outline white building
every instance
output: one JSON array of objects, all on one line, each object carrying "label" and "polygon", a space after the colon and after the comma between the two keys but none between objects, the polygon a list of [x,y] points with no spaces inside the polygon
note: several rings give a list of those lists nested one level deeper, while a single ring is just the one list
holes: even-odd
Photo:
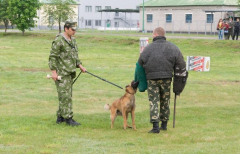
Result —
[{"label": "white building", "polygon": [[78,22],[79,28],[91,28],[96,29],[100,27],[129,27],[130,25],[133,27],[137,27],[137,25],[139,21],[139,13],[131,13],[117,12],[119,13],[113,12],[98,12],[99,10],[112,9],[139,9],[136,7],[144,1],[140,0],[91,0],[80,0],[79,10],[78,15]]}]

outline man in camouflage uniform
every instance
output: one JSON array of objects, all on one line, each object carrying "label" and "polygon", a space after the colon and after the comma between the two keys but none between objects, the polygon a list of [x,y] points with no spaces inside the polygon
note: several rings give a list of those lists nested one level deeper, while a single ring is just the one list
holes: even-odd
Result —
[{"label": "man in camouflage uniform", "polygon": [[[78,50],[77,46],[76,41],[72,36],[75,34],[76,30],[76,22],[72,22],[66,21],[65,25],[64,26],[64,33],[62,34],[57,35],[55,39],[52,43],[52,47],[49,58],[49,66],[52,72],[52,78],[55,82],[55,84],[57,88],[59,103],[59,108],[57,112],[57,123],[61,123],[65,121],[69,125],[76,126],[74,125],[79,125],[81,124],[77,122],[72,119],[73,115],[72,108],[72,86],[73,80],[76,76],[76,68],[80,68],[81,72],[86,72],[86,69],[80,64],[82,64],[78,57]],[[61,80],[57,80],[57,76],[61,76]]]},{"label": "man in camouflage uniform", "polygon": [[[153,32],[153,42],[147,46],[145,48],[139,57],[138,62],[145,70],[147,80],[148,84],[148,94],[150,106],[150,121],[153,125],[153,129],[148,132],[151,133],[158,133],[162,130],[167,130],[167,123],[169,119],[170,111],[169,107],[170,101],[170,90],[173,73],[175,66],[179,66],[181,68],[186,68],[186,64],[180,51],[177,46],[170,42],[166,41],[164,28],[158,27]],[[161,127],[159,129],[159,122],[162,121]],[[160,112],[159,109],[159,105],[160,107]]]}]

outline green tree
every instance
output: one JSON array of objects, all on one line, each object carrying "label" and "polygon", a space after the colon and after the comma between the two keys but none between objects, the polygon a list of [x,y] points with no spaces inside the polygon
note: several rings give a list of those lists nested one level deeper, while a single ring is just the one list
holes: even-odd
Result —
[{"label": "green tree", "polygon": [[51,27],[55,24],[57,23],[59,27],[59,33],[61,33],[61,22],[64,22],[69,19],[73,19],[76,15],[74,11],[74,6],[72,5],[76,5],[76,4],[75,0],[49,0],[50,3],[44,5],[44,9],[45,15],[44,14],[45,22],[48,23],[48,26]]},{"label": "green tree", "polygon": [[0,22],[3,21],[5,28],[5,32],[6,34],[7,30],[9,24],[9,21],[8,16],[7,9],[9,5],[9,0],[0,0]]},{"label": "green tree", "polygon": [[34,21],[34,18],[38,18],[37,15],[37,10],[40,8],[41,4],[39,1],[40,0],[9,0],[9,6],[7,10],[10,21],[11,19],[12,24],[15,24],[20,31],[22,31],[23,36],[25,31],[25,30],[35,26],[36,21]]}]

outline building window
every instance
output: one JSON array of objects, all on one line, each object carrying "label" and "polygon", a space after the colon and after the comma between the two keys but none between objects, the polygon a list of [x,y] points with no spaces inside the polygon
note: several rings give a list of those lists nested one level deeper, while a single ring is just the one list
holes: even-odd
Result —
[{"label": "building window", "polygon": [[95,6],[95,12],[99,12],[97,11],[101,10],[101,6]]},{"label": "building window", "polygon": [[92,12],[92,6],[86,6],[86,10],[84,11],[88,12]]},{"label": "building window", "polygon": [[213,23],[214,15],[215,14],[207,14],[207,23]]},{"label": "building window", "polygon": [[95,20],[95,26],[101,26],[101,20]]},{"label": "building window", "polygon": [[85,25],[87,26],[91,26],[91,20],[85,20]]},{"label": "building window", "polygon": [[166,23],[172,23],[172,14],[166,14]]},{"label": "building window", "polygon": [[153,22],[153,14],[147,14],[147,21],[148,23]]},{"label": "building window", "polygon": [[185,17],[186,20],[184,21],[187,23],[192,23],[192,14],[185,14],[186,19]]},{"label": "building window", "polygon": [[111,10],[111,6],[105,6],[105,9],[109,10],[110,8]]}]

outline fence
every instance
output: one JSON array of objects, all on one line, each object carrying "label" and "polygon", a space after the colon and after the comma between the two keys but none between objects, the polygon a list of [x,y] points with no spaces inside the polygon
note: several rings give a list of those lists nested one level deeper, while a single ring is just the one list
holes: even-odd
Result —
[{"label": "fence", "polygon": [[[147,21],[145,21],[144,26],[144,32],[149,33],[150,33],[157,27],[163,27],[167,33],[173,33],[198,34],[205,34],[216,35],[217,33],[216,26],[217,28],[217,22],[208,23],[205,21],[193,21],[186,23],[186,21],[176,20],[169,23],[165,21],[157,20],[152,20],[151,22]],[[113,31],[117,32],[124,31],[127,33],[138,32],[143,32],[142,21],[134,20],[130,20],[126,21],[119,19],[115,19],[113,20],[79,20],[78,25],[79,30],[86,31],[95,31],[97,30],[106,32],[107,31]],[[58,27],[56,24],[50,27],[46,25],[36,25],[33,29],[43,30],[50,29],[58,29]],[[4,25],[0,25],[0,28],[4,29]],[[63,30],[63,27],[64,23],[60,23]],[[8,27],[11,28],[11,25]]]},{"label": "fence", "polygon": [[156,20],[154,21],[145,23],[144,30],[148,32],[148,31],[152,31],[157,27],[163,27],[167,33],[185,33],[192,34],[190,33],[199,34],[213,34],[217,33],[217,30],[216,30],[218,22],[214,22],[208,23],[205,21],[192,21],[188,22],[179,20],[171,21],[173,22],[168,23],[165,21]]}]

